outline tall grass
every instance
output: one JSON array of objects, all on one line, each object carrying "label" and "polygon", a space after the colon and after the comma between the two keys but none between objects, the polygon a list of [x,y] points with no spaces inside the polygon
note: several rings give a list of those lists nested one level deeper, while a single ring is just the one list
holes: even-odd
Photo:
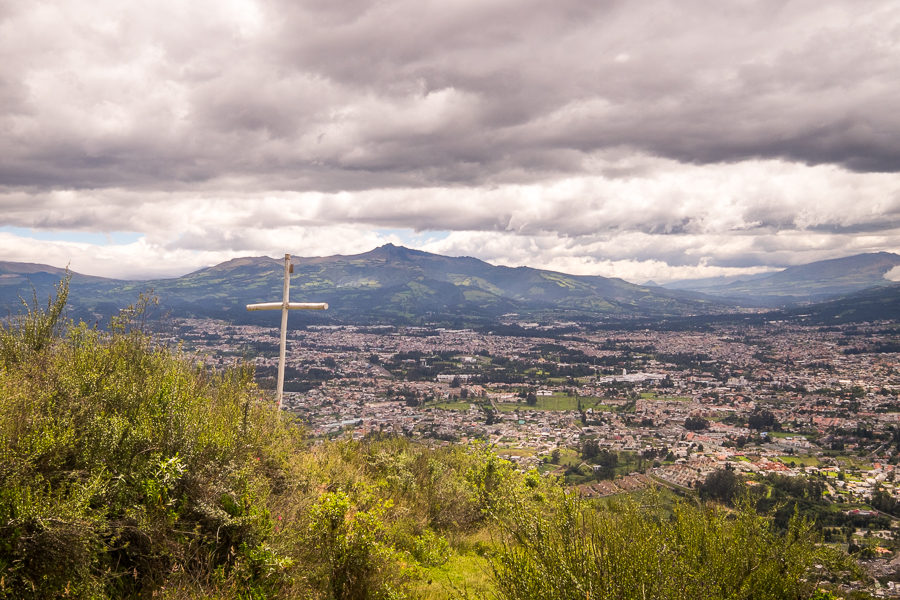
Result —
[{"label": "tall grass", "polygon": [[0,321],[0,360],[6,368],[18,364],[44,349],[59,333],[64,324],[62,316],[67,300],[70,275],[68,275],[57,285],[55,298],[48,299],[47,310],[40,309],[36,291],[33,292],[33,301],[31,307],[23,298],[22,303],[24,312],[14,315],[10,315],[6,323]]},{"label": "tall grass", "polygon": [[506,516],[508,534],[492,562],[501,598],[510,600],[617,599],[717,600],[722,599],[773,600],[799,600],[815,593],[821,576],[852,568],[844,554],[823,546],[811,523],[799,518],[792,519],[787,531],[776,530],[769,518],[757,514],[748,500],[733,510],[681,501],[671,510],[664,508],[653,493],[644,495],[640,502],[632,497],[611,501],[600,507],[592,506],[570,493],[563,493],[544,511],[520,511]]},{"label": "tall grass", "polygon": [[34,306],[1,328],[0,341],[3,361],[0,382],[0,597],[33,597],[127,595],[166,583],[174,572],[185,581],[209,581],[215,576],[226,580],[233,570],[258,554],[272,526],[264,501],[271,489],[257,460],[280,439],[290,441],[294,435],[260,399],[252,383],[252,371],[239,367],[215,373],[195,367],[188,358],[156,346],[126,318],[119,319],[110,332],[59,322],[67,290],[65,281],[46,311]]}]

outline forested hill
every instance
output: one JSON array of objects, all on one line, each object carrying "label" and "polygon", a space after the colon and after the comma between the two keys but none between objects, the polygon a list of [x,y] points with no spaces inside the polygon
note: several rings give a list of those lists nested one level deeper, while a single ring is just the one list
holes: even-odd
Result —
[{"label": "forested hill", "polygon": [[[577,321],[639,320],[719,315],[739,310],[739,304],[780,306],[805,300],[801,308],[782,308],[780,315],[792,318],[808,314],[815,319],[864,320],[896,318],[899,287],[884,276],[900,262],[900,257],[886,253],[859,256],[796,267],[752,281],[702,289],[720,296],[742,296],[732,302],[699,293],[631,284],[620,279],[591,276],[577,276],[532,268],[495,266],[472,257],[447,257],[388,244],[363,254],[293,259],[292,300],[329,302],[328,312],[304,312],[293,315],[290,323],[348,323],[439,324],[455,326],[494,325],[500,320]],[[103,322],[147,290],[161,299],[162,313],[175,317],[194,316],[219,318],[239,323],[272,324],[272,314],[246,312],[247,303],[281,300],[284,261],[267,257],[241,257],[176,278],[145,281],[127,281],[72,274],[69,313],[90,322]],[[46,265],[0,262],[0,307],[13,312],[36,290],[39,297],[47,296],[66,271]],[[809,304],[810,297],[833,296],[823,303]]]},{"label": "forested hill", "polygon": [[[525,267],[514,268],[491,265],[476,258],[443,256],[388,244],[361,255],[294,258],[295,271],[292,281],[292,299],[329,302],[329,313],[295,317],[314,321],[418,323],[437,320],[475,322],[492,321],[507,313],[546,320],[641,316],[671,316],[724,311],[730,306],[694,293],[631,284],[620,279],[591,276],[577,276]],[[125,281],[77,276],[72,279],[70,304],[77,315],[96,319],[113,313],[117,307],[133,301],[142,290],[151,290],[173,316],[209,316],[241,322],[268,322],[270,315],[247,314],[243,308],[247,303],[281,300],[283,261],[265,257],[247,257],[236,259],[177,278],[148,281]],[[44,294],[59,277],[59,269],[30,264],[16,269],[8,262],[0,276],[0,303],[14,306],[18,295],[30,295],[30,284]]]}]

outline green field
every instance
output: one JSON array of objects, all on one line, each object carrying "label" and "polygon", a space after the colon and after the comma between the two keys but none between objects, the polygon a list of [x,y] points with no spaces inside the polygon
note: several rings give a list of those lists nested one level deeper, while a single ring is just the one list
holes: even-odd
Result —
[{"label": "green field", "polygon": [[570,466],[576,466],[584,462],[579,453],[573,450],[565,448],[560,448],[560,454],[559,465],[567,467]]},{"label": "green field", "polygon": [[854,469],[862,471],[867,471],[873,468],[870,463],[857,457],[849,456],[842,456],[836,457],[836,461],[845,469]]},{"label": "green field", "polygon": [[507,402],[501,403],[496,403],[499,410],[503,412],[512,412],[518,410],[572,411],[577,411],[580,402],[582,409],[586,410],[589,408],[599,411],[610,412],[614,410],[612,406],[605,404],[603,398],[593,397],[578,397],[570,396],[560,393],[556,393],[552,396],[538,396],[536,405],[530,407],[525,401],[514,403]]},{"label": "green field", "polygon": [[483,556],[473,553],[459,554],[453,553],[447,563],[440,566],[423,569],[422,579],[414,584],[412,591],[415,597],[445,600],[462,597],[484,598],[491,597],[495,590],[491,581],[490,563]]},{"label": "green field", "polygon": [[794,462],[797,466],[812,467],[817,467],[822,463],[815,456],[809,455],[786,455],[778,457],[781,462],[787,464]]},{"label": "green field", "polygon": [[782,439],[791,437],[796,438],[804,438],[809,439],[813,436],[807,433],[789,432],[779,431],[781,432],[772,431],[767,432],[768,437],[779,439]]},{"label": "green field", "polygon": [[524,457],[533,456],[536,451],[532,448],[524,448],[502,447],[494,447],[493,449],[496,454],[500,455],[517,456]]},{"label": "green field", "polygon": [[472,405],[468,402],[464,401],[458,401],[456,402],[440,402],[433,404],[428,404],[427,407],[443,410],[464,411],[468,411]]}]

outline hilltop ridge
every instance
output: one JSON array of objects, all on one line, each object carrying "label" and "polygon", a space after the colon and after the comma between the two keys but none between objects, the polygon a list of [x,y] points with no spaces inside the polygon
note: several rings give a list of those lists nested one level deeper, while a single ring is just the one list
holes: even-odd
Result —
[{"label": "hilltop ridge", "polygon": [[[450,257],[388,244],[360,254],[291,258],[295,269],[292,285],[292,297],[330,303],[329,314],[300,317],[341,322],[369,322],[384,321],[414,323],[436,319],[490,322],[509,312],[539,319],[601,318],[605,316],[675,316],[725,310],[726,306],[697,294],[632,284],[619,279],[596,276],[578,276],[532,268],[496,266],[472,257]],[[102,314],[114,304],[127,303],[143,290],[151,290],[173,314],[216,317],[249,322],[266,317],[245,314],[244,304],[280,298],[282,283],[282,261],[267,257],[240,257],[175,278],[144,281],[73,279],[71,305],[88,314]],[[31,282],[37,287],[50,282],[34,278],[35,268],[28,275],[0,287],[0,302],[9,302]]]},{"label": "hilltop ridge", "polygon": [[[293,258],[292,298],[328,302],[331,308],[326,314],[298,315],[293,322],[371,323],[376,322],[406,323],[489,324],[508,316],[543,321],[577,321],[616,318],[665,318],[728,313],[742,306],[782,307],[794,304],[836,299],[874,287],[885,288],[889,304],[895,287],[883,275],[900,263],[900,256],[889,253],[866,254],[802,265],[737,281],[712,280],[641,286],[616,278],[574,275],[524,266],[512,267],[494,265],[470,256],[450,257],[387,243],[362,254]],[[267,315],[245,313],[244,304],[279,299],[281,294],[283,266],[281,259],[260,256],[236,258],[177,277],[147,281],[119,280],[73,274],[70,304],[76,317],[91,319],[105,318],[146,290],[158,296],[165,310],[175,316],[217,317],[235,322],[264,323]],[[66,272],[54,266],[0,261],[0,305],[11,307],[34,289],[44,295]]]},{"label": "hilltop ridge", "polygon": [[671,282],[664,285],[667,289],[692,290],[724,299],[730,299],[741,302],[754,302],[761,305],[774,306],[795,302],[815,302],[853,293],[872,287],[891,286],[894,282],[885,278],[886,274],[900,264],[900,255],[886,252],[876,252],[819,261],[802,265],[791,266],[779,271],[735,278],[712,278]]}]

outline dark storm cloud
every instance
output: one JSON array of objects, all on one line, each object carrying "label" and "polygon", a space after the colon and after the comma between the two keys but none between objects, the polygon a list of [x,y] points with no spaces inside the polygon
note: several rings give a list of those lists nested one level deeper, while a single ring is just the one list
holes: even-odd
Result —
[{"label": "dark storm cloud", "polygon": [[[899,9],[894,3],[757,2],[438,2],[400,1],[384,3],[217,3],[209,7],[160,4],[151,11],[126,4],[99,5],[83,15],[64,4],[23,5],[5,17],[1,95],[5,100],[2,182],[14,185],[98,187],[129,185],[164,188],[239,176],[248,189],[334,190],[519,181],[586,172],[585,158],[594,152],[621,148],[698,164],[766,156],[811,164],[832,163],[856,170],[896,171],[900,166],[900,115],[895,111]],[[36,36],[46,49],[34,50]]]},{"label": "dark storm cloud", "polygon": [[[437,89],[457,89],[477,97],[475,118],[452,131],[454,141],[466,136],[487,144],[495,156],[514,157],[520,148],[587,152],[621,146],[696,163],[759,157],[779,157],[813,164],[827,162],[864,170],[895,170],[898,166],[897,120],[892,109],[898,60],[895,36],[898,13],[888,5],[864,4],[870,11],[835,4],[770,2],[737,5],[718,3],[577,3],[578,12],[556,4],[533,2],[512,4],[494,3],[468,11],[422,3],[398,12],[396,4],[341,15],[329,12],[329,25],[290,44],[289,60],[338,80],[402,95],[418,83],[424,93]],[[321,18],[319,13],[293,11],[285,26],[304,29]],[[403,11],[409,22],[398,17],[402,34],[384,24]],[[441,149],[450,141],[437,136],[428,138]]]}]

